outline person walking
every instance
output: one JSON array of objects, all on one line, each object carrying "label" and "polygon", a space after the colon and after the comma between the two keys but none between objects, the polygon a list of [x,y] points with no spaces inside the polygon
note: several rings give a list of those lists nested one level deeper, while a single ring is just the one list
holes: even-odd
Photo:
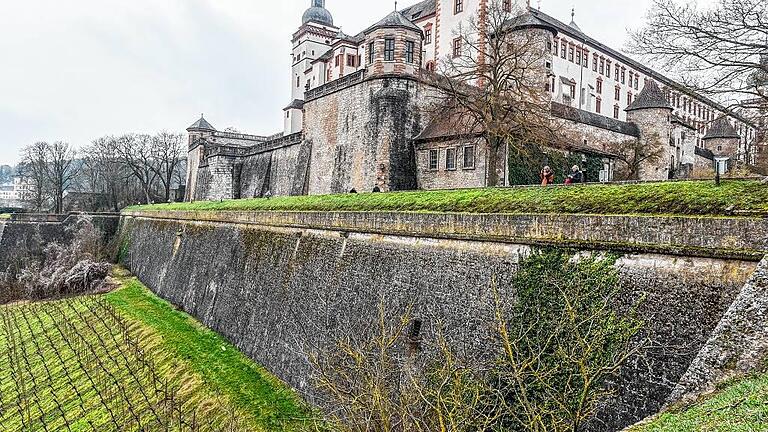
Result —
[{"label": "person walking", "polygon": [[547,186],[553,184],[554,184],[554,174],[552,170],[549,166],[545,166],[540,173],[541,183],[542,186]]}]

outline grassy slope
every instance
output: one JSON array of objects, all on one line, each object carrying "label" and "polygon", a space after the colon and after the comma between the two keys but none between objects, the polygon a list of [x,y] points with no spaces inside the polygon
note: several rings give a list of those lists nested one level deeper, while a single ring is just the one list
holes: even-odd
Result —
[{"label": "grassy slope", "polygon": [[756,376],[735,381],[725,384],[715,393],[692,406],[681,410],[673,410],[663,414],[648,424],[632,428],[630,432],[669,432],[692,431],[746,432],[768,431],[768,374],[761,374]]},{"label": "grassy slope", "polygon": [[0,214],[0,220],[6,219],[10,219],[11,215],[9,214]]},{"label": "grassy slope", "polygon": [[[124,288],[103,296],[74,298],[61,301],[11,306],[0,311],[0,431],[22,430],[35,431],[42,430],[43,418],[49,430],[66,430],[64,418],[73,431],[104,430],[112,430],[110,410],[123,422],[130,417],[126,405],[139,414],[145,426],[152,430],[150,407],[162,407],[161,397],[153,391],[153,382],[168,382],[170,387],[178,389],[177,396],[183,403],[184,412],[196,412],[196,418],[230,430],[230,419],[237,419],[236,430],[261,431],[298,430],[302,424],[296,420],[309,414],[295,393],[239,352],[222,338],[156,297],[134,279],[123,279]],[[129,326],[129,335],[141,345],[141,354],[132,348],[115,323],[109,320],[108,308],[116,311]],[[142,358],[152,361],[161,378],[157,380],[147,373],[130,373],[131,367],[139,371]],[[137,426],[128,424],[124,430],[138,430]],[[110,373],[119,384],[114,386]]]},{"label": "grassy slope", "polygon": [[132,207],[131,210],[277,210],[300,211],[407,211],[430,212],[503,213],[562,213],[723,215],[735,210],[768,214],[768,187],[756,181],[733,181],[723,181],[722,186],[716,187],[713,182],[675,182],[626,185],[589,185],[574,187],[535,187],[386,193],[288,197],[276,197],[269,199],[249,199],[215,202],[179,203]]},{"label": "grassy slope", "polygon": [[240,409],[250,414],[257,422],[271,430],[283,430],[285,418],[302,418],[307,416],[296,395],[281,382],[241,353],[236,348],[214,332],[204,327],[187,314],[175,310],[172,305],[155,296],[135,278],[124,281],[124,289],[108,294],[108,301],[127,316],[140,322],[161,336],[164,341],[163,347],[187,363],[188,367],[201,378],[212,391],[226,395]]}]

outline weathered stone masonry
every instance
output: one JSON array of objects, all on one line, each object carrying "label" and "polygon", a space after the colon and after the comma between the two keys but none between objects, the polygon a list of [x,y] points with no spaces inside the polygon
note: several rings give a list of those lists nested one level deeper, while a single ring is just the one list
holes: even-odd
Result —
[{"label": "weathered stone masonry", "polygon": [[[743,233],[765,233],[766,220],[729,218],[651,218],[548,215],[549,222],[529,215],[401,214],[270,212],[254,213],[169,212],[165,213],[125,213],[121,233],[129,251],[125,264],[150,288],[228,338],[252,358],[316,401],[305,353],[329,344],[337,334],[362,331],[375,321],[380,300],[393,317],[413,305],[415,317],[424,321],[423,338],[433,337],[435,322],[446,323],[452,343],[475,351],[488,348],[477,344],[485,330],[479,317],[488,310],[486,290],[494,277],[506,298],[514,298],[506,284],[531,245],[560,242],[604,249],[635,250],[618,261],[626,303],[644,297],[640,312],[647,325],[645,335],[666,347],[632,360],[615,384],[619,392],[601,408],[597,430],[616,430],[656,412],[671,393],[756,266],[757,255],[766,249],[766,236],[750,237]],[[690,251],[701,257],[685,256]]]}]

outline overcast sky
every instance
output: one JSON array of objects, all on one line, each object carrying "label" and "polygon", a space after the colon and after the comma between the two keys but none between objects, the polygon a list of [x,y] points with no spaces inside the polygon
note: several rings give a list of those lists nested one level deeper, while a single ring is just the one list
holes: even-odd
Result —
[{"label": "overcast sky", "polygon": [[[311,0],[1,0],[0,25],[0,164],[17,162],[19,148],[38,140],[64,140],[79,147],[102,135],[129,132],[153,132],[164,129],[181,132],[202,114],[219,130],[231,126],[246,132],[267,135],[282,130],[282,108],[290,102],[290,40]],[[650,0],[541,0],[541,10],[569,23],[571,7],[576,7],[576,20],[584,32],[617,49],[624,46],[627,28],[640,27]],[[364,0],[327,0],[327,7],[346,33],[355,34],[394,9],[394,1]],[[400,1],[401,8],[418,1]]]}]

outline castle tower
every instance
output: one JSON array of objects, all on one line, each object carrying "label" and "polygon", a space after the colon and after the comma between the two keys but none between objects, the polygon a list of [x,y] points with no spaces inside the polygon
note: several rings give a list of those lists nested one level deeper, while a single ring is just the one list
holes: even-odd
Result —
[{"label": "castle tower", "polygon": [[740,157],[739,153],[740,141],[741,137],[726,116],[721,116],[713,122],[703,140],[704,146],[713,153],[717,161],[718,158],[722,159],[729,158],[729,166],[722,168],[732,169]]},{"label": "castle tower", "polygon": [[365,46],[367,69],[367,77],[391,74],[401,74],[418,75],[422,61],[422,51],[423,33],[421,29],[398,11],[394,11],[365,31]]},{"label": "castle tower", "polygon": [[639,180],[666,180],[671,178],[676,165],[674,149],[670,144],[672,129],[671,117],[673,109],[668,103],[664,94],[655,81],[650,79],[632,103],[626,109],[628,122],[636,124],[640,132],[641,145],[645,147],[645,153],[655,155],[640,163],[639,172]]},{"label": "castle tower", "polygon": [[298,31],[294,34],[293,39],[291,85],[291,102],[284,110],[284,131],[286,135],[298,132],[303,129],[303,106],[306,90],[312,85],[311,76],[312,62],[320,57],[329,50],[333,41],[340,29],[334,25],[332,14],[325,8],[325,0],[312,0],[311,5],[304,13],[302,17],[302,23]]},{"label": "castle tower", "polygon": [[210,138],[216,130],[202,115],[199,119],[186,129],[188,133],[188,147],[187,170],[187,175],[185,197],[185,201],[192,201],[195,197],[195,192],[197,187],[197,183],[199,167],[205,156],[205,143],[206,139]]}]

